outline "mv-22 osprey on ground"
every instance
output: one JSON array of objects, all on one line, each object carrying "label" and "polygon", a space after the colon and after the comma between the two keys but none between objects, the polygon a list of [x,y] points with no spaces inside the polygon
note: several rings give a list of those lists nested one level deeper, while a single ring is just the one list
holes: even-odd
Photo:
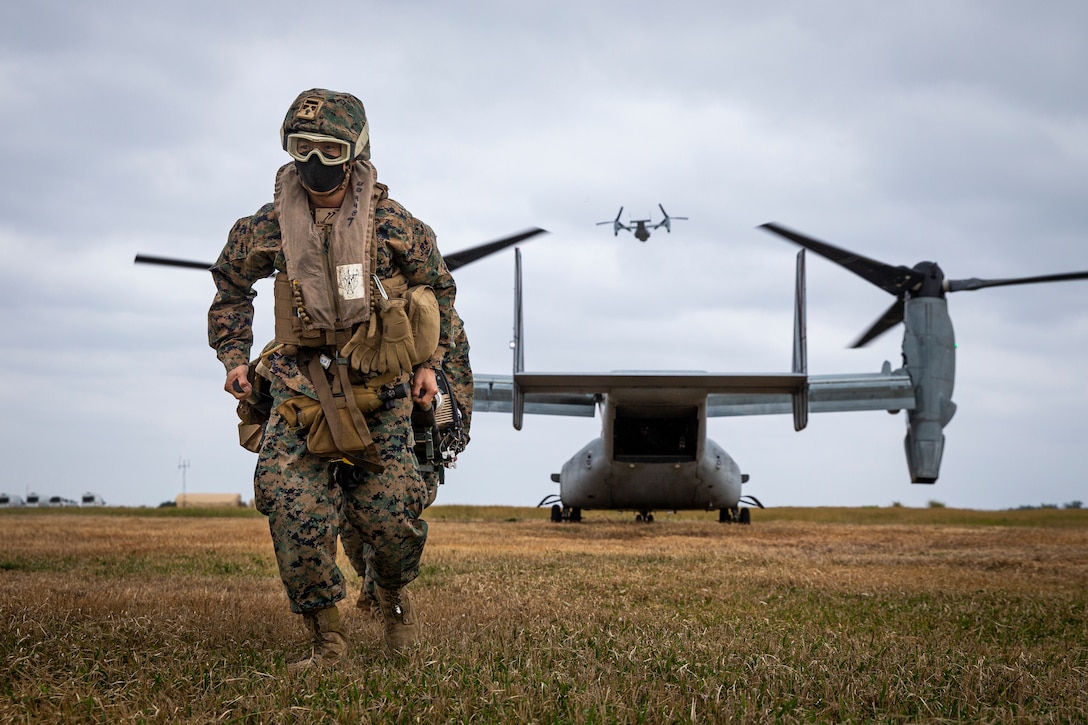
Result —
[{"label": "mv-22 osprey on ground", "polygon": [[[946,280],[937,264],[925,261],[912,268],[887,265],[813,239],[772,223],[761,227],[802,245],[796,264],[794,341],[792,371],[783,373],[739,374],[689,372],[537,373],[524,370],[521,265],[520,250],[516,248],[513,376],[475,376],[475,411],[512,412],[514,427],[520,431],[525,413],[592,417],[598,408],[602,416],[602,434],[571,457],[553,477],[561,492],[540,502],[551,505],[552,521],[580,521],[583,509],[636,511],[638,520],[651,521],[653,510],[718,510],[720,522],[750,523],[750,510],[741,503],[763,506],[754,497],[742,495],[742,485],[749,478],[722,447],[707,437],[707,417],[792,413],[797,432],[806,426],[809,412],[880,410],[907,412],[906,457],[912,483],[934,483],[938,478],[944,443],[943,429],[956,410],[951,398],[954,381],[954,336],[944,294],[990,287],[1088,278],[1088,271],[1022,278],[991,280]],[[886,361],[880,373],[808,376],[805,307],[805,248],[847,268],[898,298],[854,346],[864,345],[899,322],[904,322],[903,367],[893,371]]]}]

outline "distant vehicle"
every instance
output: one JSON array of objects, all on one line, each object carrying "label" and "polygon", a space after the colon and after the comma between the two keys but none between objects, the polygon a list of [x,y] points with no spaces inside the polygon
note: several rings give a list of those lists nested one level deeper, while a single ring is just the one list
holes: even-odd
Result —
[{"label": "distant vehicle", "polygon": [[26,504],[21,497],[4,493],[0,493],[0,507],[22,507]]},{"label": "distant vehicle", "polygon": [[61,507],[78,506],[79,504],[74,500],[55,495],[50,497],[44,505],[51,507]]},{"label": "distant vehicle", "polygon": [[40,506],[41,504],[40,496],[36,493],[28,493],[25,504],[27,506]]},{"label": "distant vehicle", "polygon": [[663,215],[663,220],[655,225],[646,226],[652,219],[630,220],[631,226],[623,224],[620,219],[624,207],[621,206],[614,220],[598,222],[597,225],[612,224],[614,232],[614,236],[618,236],[618,230],[634,231],[635,238],[642,242],[646,242],[650,235],[650,231],[657,229],[663,226],[667,232],[671,232],[671,220],[687,220],[687,217],[673,217],[667,214],[660,202],[659,207]]},{"label": "distant vehicle", "polygon": [[81,504],[83,506],[104,506],[105,504],[104,500],[98,495],[92,492],[88,492],[82,495]]}]

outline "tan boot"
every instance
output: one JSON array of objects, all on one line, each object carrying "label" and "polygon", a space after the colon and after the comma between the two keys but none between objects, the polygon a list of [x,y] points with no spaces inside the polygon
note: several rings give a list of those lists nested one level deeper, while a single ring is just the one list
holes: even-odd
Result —
[{"label": "tan boot", "polygon": [[387,590],[376,584],[375,589],[381,609],[384,626],[384,642],[386,650],[391,653],[401,653],[419,641],[420,628],[410,602],[406,586],[393,590]]},{"label": "tan boot", "polygon": [[292,663],[288,667],[289,671],[294,672],[335,663],[343,658],[347,651],[347,642],[342,633],[338,609],[334,604],[333,606],[304,613],[304,618],[313,635],[313,650],[308,658]]}]

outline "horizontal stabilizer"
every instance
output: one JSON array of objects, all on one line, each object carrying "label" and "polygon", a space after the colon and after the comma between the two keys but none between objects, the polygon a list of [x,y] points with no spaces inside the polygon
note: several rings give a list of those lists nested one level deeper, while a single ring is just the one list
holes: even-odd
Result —
[{"label": "horizontal stabilizer", "polygon": [[[673,400],[691,401],[709,395],[731,394],[745,400],[771,396],[785,400],[788,407],[795,392],[804,386],[806,376],[788,373],[776,374],[730,374],[678,372],[617,372],[613,373],[518,373],[516,377],[522,413],[534,414],[593,417],[597,403],[603,395],[639,393],[652,396],[662,402]],[[514,376],[474,375],[474,410],[488,412],[516,412]]]},{"label": "horizontal stabilizer", "polygon": [[519,387],[526,393],[576,393],[607,394],[619,390],[646,389],[679,389],[701,391],[712,393],[746,392],[755,393],[791,393],[803,386],[807,377],[803,374],[788,373],[766,374],[733,374],[688,372],[648,371],[641,372],[585,373],[518,373],[516,379]]},{"label": "horizontal stabilizer", "polygon": [[[902,371],[867,374],[820,375],[808,377],[808,408],[810,413],[841,412],[876,410],[893,411],[913,409],[916,405],[913,387],[909,375]],[[792,396],[788,395],[759,395],[748,393],[710,394],[707,401],[707,415],[713,417],[788,414],[794,413]]]},{"label": "horizontal stabilizer", "polygon": [[[523,413],[579,417],[591,417],[595,416],[596,398],[591,394],[536,394],[523,395],[521,404]],[[474,412],[513,413],[513,390],[512,379],[508,376],[483,376],[475,375],[474,380]]]}]

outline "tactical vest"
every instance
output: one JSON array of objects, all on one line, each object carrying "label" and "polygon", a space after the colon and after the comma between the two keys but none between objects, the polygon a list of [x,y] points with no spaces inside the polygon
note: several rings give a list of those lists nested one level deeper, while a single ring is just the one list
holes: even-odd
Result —
[{"label": "tactical vest", "polygon": [[315,214],[310,211],[308,196],[298,180],[294,164],[286,164],[277,174],[274,203],[279,219],[282,243],[287,270],[277,274],[274,284],[275,339],[278,343],[308,347],[331,345],[338,347],[347,341],[356,325],[369,320],[371,313],[371,276],[376,266],[377,245],[375,215],[377,205],[385,196],[385,188],[377,184],[373,167],[366,161],[357,161],[352,168],[349,192],[339,209],[319,209]]},{"label": "tactical vest", "polygon": [[[274,297],[275,341],[282,344],[303,347],[335,346],[339,350],[351,337],[355,327],[327,330],[319,329],[307,324],[308,320],[308,312],[299,290],[301,286],[291,280],[286,273],[280,272],[275,276],[273,291]],[[392,277],[382,278],[379,281],[390,298],[402,298],[409,295],[408,279],[398,270]],[[410,310],[414,311],[415,306],[410,303]],[[414,293],[419,287],[410,288]],[[431,349],[431,353],[437,345],[437,336],[436,343]]]},{"label": "tactical vest", "polygon": [[[430,359],[439,342],[440,315],[433,291],[425,286],[410,287],[407,277],[397,269],[390,277],[378,279],[373,273],[377,265],[376,207],[387,195],[386,188],[376,183],[373,165],[358,160],[352,168],[351,189],[340,209],[310,211],[308,198],[297,179],[297,173],[291,163],[283,167],[277,176],[274,204],[279,216],[282,244],[288,271],[276,273],[274,285],[275,342],[300,347],[332,346],[339,351],[350,339],[358,326],[369,321],[379,302],[376,295],[394,299],[407,298],[407,311],[414,335],[413,364]],[[363,199],[370,201],[363,209]]]}]

